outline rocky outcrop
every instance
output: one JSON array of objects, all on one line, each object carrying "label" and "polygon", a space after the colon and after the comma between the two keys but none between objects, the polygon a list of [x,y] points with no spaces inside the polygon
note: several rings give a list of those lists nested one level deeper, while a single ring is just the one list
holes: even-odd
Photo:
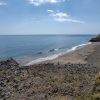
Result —
[{"label": "rocky outcrop", "polygon": [[0,69],[4,70],[9,69],[14,69],[14,70],[18,68],[19,66],[19,64],[12,58],[7,59],[9,60],[1,61],[0,64]]},{"label": "rocky outcrop", "polygon": [[[11,58],[11,59],[5,61],[1,61],[0,64],[0,100],[77,100],[73,98],[76,98],[77,96],[86,97],[92,90],[94,85],[95,79],[95,74],[99,72],[100,70],[98,67],[94,67],[93,65],[89,64],[75,64],[67,63],[66,65],[62,65],[58,64],[59,65],[54,65],[53,63],[41,64],[30,66],[19,66],[19,65],[15,60]],[[86,100],[85,98],[84,100]]]},{"label": "rocky outcrop", "polygon": [[90,42],[100,42],[100,35],[97,36],[97,37],[90,39]]}]

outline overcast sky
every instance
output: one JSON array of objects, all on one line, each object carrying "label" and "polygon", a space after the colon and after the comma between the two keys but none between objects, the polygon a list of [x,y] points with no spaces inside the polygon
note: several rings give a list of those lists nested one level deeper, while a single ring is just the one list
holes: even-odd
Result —
[{"label": "overcast sky", "polygon": [[11,34],[11,35],[20,34],[91,34],[100,33],[100,0],[0,0],[0,35]]}]

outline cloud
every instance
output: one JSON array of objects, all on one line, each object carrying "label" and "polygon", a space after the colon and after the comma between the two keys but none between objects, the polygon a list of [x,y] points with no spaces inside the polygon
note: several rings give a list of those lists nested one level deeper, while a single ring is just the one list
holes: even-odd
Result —
[{"label": "cloud", "polygon": [[53,4],[54,3],[63,2],[65,0],[29,0],[29,3],[35,5],[33,6],[38,6],[42,4],[49,3]]},{"label": "cloud", "polygon": [[2,1],[0,1],[0,6],[3,6],[8,4]]},{"label": "cloud", "polygon": [[50,17],[51,16],[55,21],[62,22],[67,22],[80,23],[85,23],[82,21],[70,18],[70,14],[69,16],[67,13],[56,11],[56,12],[52,10],[47,10],[47,11]]}]

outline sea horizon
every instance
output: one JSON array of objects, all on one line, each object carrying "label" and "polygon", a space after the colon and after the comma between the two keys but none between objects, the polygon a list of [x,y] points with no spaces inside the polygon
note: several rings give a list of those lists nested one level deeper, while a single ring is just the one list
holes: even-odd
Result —
[{"label": "sea horizon", "polygon": [[94,33],[92,34],[0,34],[0,36],[60,36],[58,35],[63,36],[97,36],[98,34],[99,33]]}]

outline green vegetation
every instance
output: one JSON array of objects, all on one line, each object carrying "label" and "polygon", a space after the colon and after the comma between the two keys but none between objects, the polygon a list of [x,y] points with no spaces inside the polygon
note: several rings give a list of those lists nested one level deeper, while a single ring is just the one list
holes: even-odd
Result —
[{"label": "green vegetation", "polygon": [[100,75],[98,75],[95,82],[93,90],[92,90],[90,95],[89,93],[89,95],[85,97],[79,96],[76,97],[76,100],[100,100]]},{"label": "green vegetation", "polygon": [[100,34],[98,36],[100,39]]},{"label": "green vegetation", "polygon": [[100,93],[97,93],[95,94],[92,95],[93,100],[100,100]]},{"label": "green vegetation", "polygon": [[99,76],[96,80],[96,84],[100,84],[100,78]]}]

